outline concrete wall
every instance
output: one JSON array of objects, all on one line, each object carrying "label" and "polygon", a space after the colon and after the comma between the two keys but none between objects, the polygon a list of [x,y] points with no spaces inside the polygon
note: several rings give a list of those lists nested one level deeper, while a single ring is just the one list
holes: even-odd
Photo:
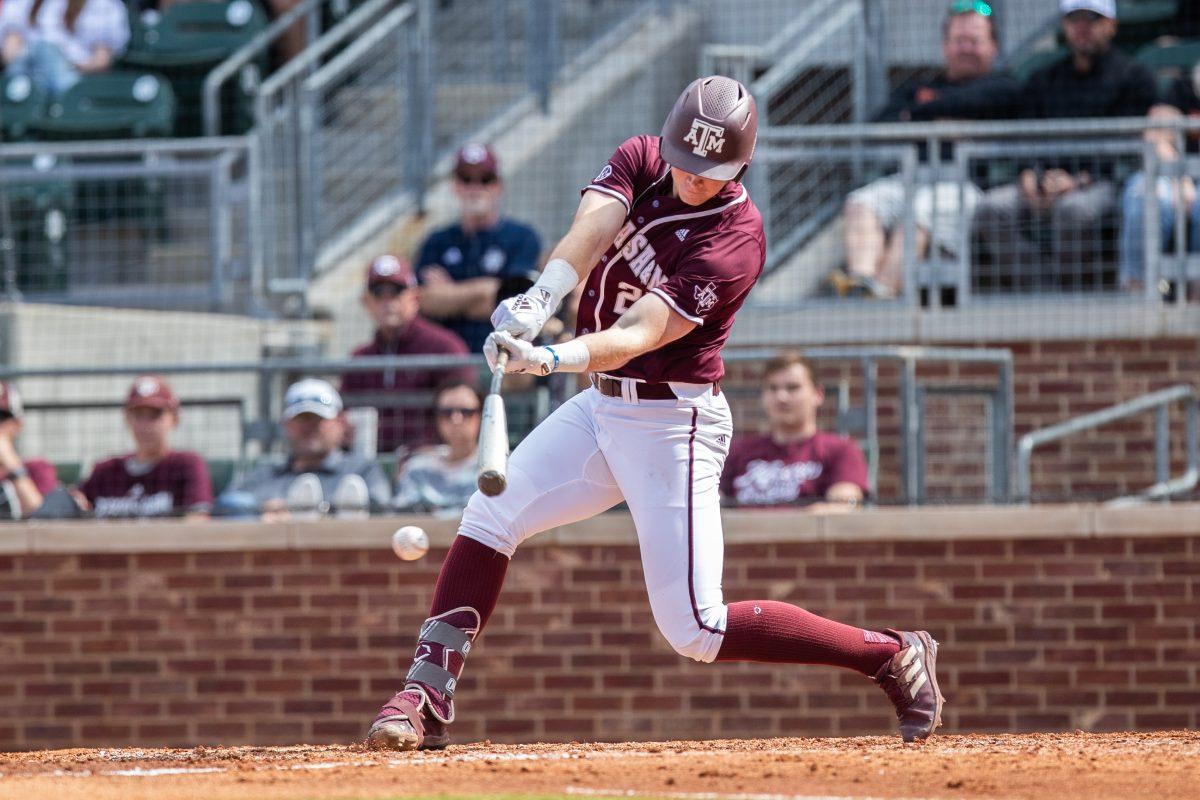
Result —
[{"label": "concrete wall", "polygon": [[[357,741],[380,705],[399,685],[455,522],[393,519],[354,523],[8,526],[0,534],[0,749]],[[941,643],[940,674],[947,732],[1193,728],[1200,723],[1197,663],[1200,652],[1200,504],[1121,510],[1069,505],[1028,510],[880,511],[824,518],[794,513],[727,514],[726,599],[781,599],[858,625],[927,628]],[[694,663],[676,656],[653,628],[630,518],[616,513],[535,537],[515,557],[499,608],[471,657],[459,693],[458,741],[607,740],[892,733],[895,719],[886,698],[863,676],[830,668]],[[435,547],[423,561],[399,563],[386,547],[389,532],[404,521],[426,525]]]}]

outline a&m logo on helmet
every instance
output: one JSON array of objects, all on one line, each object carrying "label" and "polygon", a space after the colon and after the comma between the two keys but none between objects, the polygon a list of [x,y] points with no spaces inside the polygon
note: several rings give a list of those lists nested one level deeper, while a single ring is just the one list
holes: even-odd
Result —
[{"label": "a&m logo on helmet", "polygon": [[701,157],[707,157],[710,152],[721,153],[724,143],[725,128],[705,122],[698,118],[694,118],[690,129],[683,143],[693,145],[692,152]]},{"label": "a&m logo on helmet", "polygon": [[155,378],[149,377],[141,377],[135,384],[134,392],[141,397],[147,397],[156,394],[159,390],[159,383]]}]

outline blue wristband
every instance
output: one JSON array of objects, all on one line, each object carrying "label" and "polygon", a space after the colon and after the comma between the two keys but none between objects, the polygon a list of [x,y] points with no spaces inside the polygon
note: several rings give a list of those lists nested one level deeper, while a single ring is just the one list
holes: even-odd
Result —
[{"label": "blue wristband", "polygon": [[551,368],[551,372],[555,371],[559,367],[560,359],[556,351],[550,346],[544,346],[546,350],[550,352],[554,358],[554,362]]}]

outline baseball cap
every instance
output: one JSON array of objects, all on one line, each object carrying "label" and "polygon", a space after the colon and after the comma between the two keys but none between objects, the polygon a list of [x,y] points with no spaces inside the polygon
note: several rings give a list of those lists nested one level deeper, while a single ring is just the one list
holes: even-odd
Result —
[{"label": "baseball cap", "polygon": [[489,146],[479,143],[468,143],[459,149],[456,155],[454,171],[456,175],[498,175],[498,163],[495,153]]},{"label": "baseball cap", "polygon": [[418,285],[417,279],[409,263],[393,255],[387,254],[376,257],[368,266],[367,273],[367,288],[383,284],[390,284],[403,288],[412,288]]},{"label": "baseball cap", "polygon": [[343,411],[343,405],[341,397],[331,384],[324,380],[311,378],[299,381],[291,385],[286,392],[284,400],[283,421],[287,421],[302,413],[313,413],[325,419],[334,419]]},{"label": "baseball cap", "polygon": [[1117,19],[1117,10],[1115,0],[1060,0],[1060,14],[1065,16],[1075,11],[1090,11],[1111,19]]},{"label": "baseball cap", "polygon": [[125,404],[126,410],[141,407],[176,410],[179,406],[179,400],[169,385],[161,377],[152,375],[144,375],[136,378],[130,388]]},{"label": "baseball cap", "polygon": [[19,393],[16,388],[4,382],[0,381],[0,411],[19,418],[23,415],[23,404]]}]

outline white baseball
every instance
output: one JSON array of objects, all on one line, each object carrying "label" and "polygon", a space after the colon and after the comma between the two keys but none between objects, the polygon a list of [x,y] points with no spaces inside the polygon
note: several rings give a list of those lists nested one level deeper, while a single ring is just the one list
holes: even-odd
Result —
[{"label": "white baseball", "polygon": [[392,549],[399,558],[406,561],[416,560],[425,555],[429,547],[429,541],[426,533],[421,527],[409,525],[399,528],[392,536]]}]

